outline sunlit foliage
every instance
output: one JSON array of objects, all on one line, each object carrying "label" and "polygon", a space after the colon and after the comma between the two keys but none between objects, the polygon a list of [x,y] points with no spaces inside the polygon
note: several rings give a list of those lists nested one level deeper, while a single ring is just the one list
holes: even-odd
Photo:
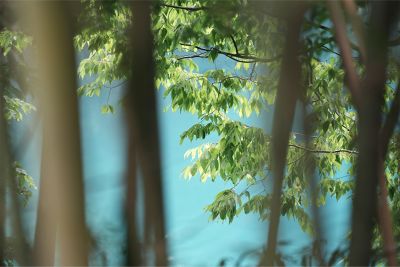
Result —
[{"label": "sunlit foliage", "polygon": [[[171,101],[169,108],[173,111],[187,111],[198,117],[198,122],[181,134],[181,142],[207,139],[210,134],[218,134],[218,140],[214,143],[206,142],[188,151],[184,156],[192,158],[192,163],[183,170],[183,178],[199,177],[203,182],[219,179],[230,182],[232,186],[217,195],[212,203],[206,207],[212,218],[232,221],[239,213],[257,212],[261,219],[268,219],[268,201],[271,192],[269,147],[271,136],[266,130],[248,124],[248,117],[272,111],[277,87],[285,28],[285,23],[278,15],[266,12],[256,5],[243,1],[163,1],[156,4],[153,16],[153,33],[155,37],[157,72],[156,84]],[[353,186],[354,164],[357,153],[356,140],[356,115],[347,90],[343,87],[344,75],[327,12],[322,5],[316,3],[307,15],[303,28],[304,35],[303,68],[304,86],[307,93],[301,97],[306,107],[306,115],[312,122],[313,127],[310,147],[306,148],[303,129],[293,129],[290,141],[283,195],[282,215],[294,217],[305,231],[312,233],[309,212],[310,199],[308,188],[309,180],[302,167],[305,163],[307,150],[315,155],[317,175],[319,179],[319,205],[325,204],[327,195],[338,199],[351,196]],[[126,80],[124,56],[126,41],[123,36],[129,25],[130,10],[119,2],[96,3],[92,1],[84,1],[90,12],[85,13],[84,19],[101,23],[91,24],[76,37],[77,47],[89,54],[79,65],[79,76],[93,75],[94,79],[79,89],[80,93],[90,96],[112,92],[113,86]],[[392,160],[397,154],[398,136],[392,142],[386,169],[389,185],[391,204],[397,207],[399,203],[396,191],[398,184],[396,163]],[[393,83],[398,75],[392,61],[391,69],[385,101],[389,103],[393,96]],[[205,60],[212,66],[217,62],[224,62],[228,67],[221,67],[200,71],[198,64]],[[106,102],[102,112],[114,112]],[[345,177],[337,177],[343,170],[347,173]],[[354,56],[359,58],[359,52],[355,48]],[[346,170],[343,165],[350,166]]]}]

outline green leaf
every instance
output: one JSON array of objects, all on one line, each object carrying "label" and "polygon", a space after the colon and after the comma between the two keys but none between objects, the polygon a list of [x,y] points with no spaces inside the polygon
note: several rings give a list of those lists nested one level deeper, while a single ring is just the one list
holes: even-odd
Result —
[{"label": "green leaf", "polygon": [[101,113],[105,114],[110,113],[114,113],[114,107],[112,105],[106,104],[107,105],[103,105],[101,108]]},{"label": "green leaf", "polygon": [[209,53],[209,56],[210,60],[215,61],[216,57],[217,59],[218,54],[219,54],[217,49],[213,48]]}]

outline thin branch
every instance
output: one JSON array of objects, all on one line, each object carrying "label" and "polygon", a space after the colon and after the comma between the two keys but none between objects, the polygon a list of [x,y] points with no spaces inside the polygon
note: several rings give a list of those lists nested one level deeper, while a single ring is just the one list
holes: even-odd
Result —
[{"label": "thin branch", "polygon": [[292,161],[287,163],[287,166],[291,165],[301,160],[306,154],[307,153],[303,153],[300,157],[297,158]]},{"label": "thin branch", "polygon": [[[179,43],[183,46],[189,47],[193,47],[199,50],[208,52],[215,51],[228,57],[239,62],[248,63],[261,62],[266,63],[275,61],[281,58],[281,55],[275,57],[269,58],[262,58],[250,55],[240,54],[236,54],[220,50],[220,49],[213,47],[214,48],[209,48],[201,47],[196,45],[184,43]],[[244,59],[250,61],[241,61],[238,59]]]},{"label": "thin branch", "polygon": [[235,48],[236,54],[239,55],[238,48],[235,40],[233,36],[234,35],[230,35],[230,37],[232,41]]},{"label": "thin branch", "polygon": [[112,89],[112,88],[109,88],[109,90],[106,103],[107,103],[108,106],[109,104],[110,97]]},{"label": "thin branch", "polygon": [[200,53],[191,55],[188,55],[176,58],[178,60],[188,59],[195,58],[207,58],[207,56],[205,54],[208,52],[204,52]]},{"label": "thin branch", "polygon": [[194,7],[196,6],[191,7],[187,7],[174,5],[166,4],[160,4],[161,7],[166,7],[171,8],[193,12],[207,10],[210,8],[204,6]]},{"label": "thin branch", "polygon": [[342,149],[331,150],[317,149],[312,149],[298,145],[294,144],[290,144],[287,146],[304,150],[308,152],[314,153],[325,154],[345,153],[352,154],[358,154],[359,152],[354,150]]},{"label": "thin branch", "polygon": [[[254,84],[259,84],[259,82],[251,80],[250,78],[246,78],[238,76],[229,76],[222,79],[222,80],[211,83],[213,85],[218,84],[222,84],[224,81],[232,79],[237,79],[243,81],[248,81],[253,83]],[[208,79],[205,77],[204,77],[204,78]]]},{"label": "thin branch", "polygon": [[255,68],[257,63],[253,63],[250,74],[249,79],[252,80],[254,72],[255,72]]},{"label": "thin branch", "polygon": [[320,46],[327,51],[337,55],[340,56],[341,56],[341,54],[329,48],[324,45]]},{"label": "thin branch", "polygon": [[[307,21],[308,24],[317,28],[321,29],[330,33],[333,35],[335,34],[335,33],[334,29],[329,27],[322,24],[315,23],[311,21]],[[358,46],[350,41],[351,40],[348,40],[350,45],[352,49],[360,51],[358,50],[360,50]]]},{"label": "thin branch", "polygon": [[241,63],[245,63],[249,64],[258,62],[260,61],[254,60],[247,60],[249,61],[237,59],[236,57],[225,54],[224,55],[233,60]]},{"label": "thin branch", "polygon": [[122,85],[126,84],[127,82],[127,80],[124,80],[126,81],[122,81],[121,83],[111,86],[108,86],[104,85],[104,87],[106,87],[108,89],[113,89],[121,86]]}]

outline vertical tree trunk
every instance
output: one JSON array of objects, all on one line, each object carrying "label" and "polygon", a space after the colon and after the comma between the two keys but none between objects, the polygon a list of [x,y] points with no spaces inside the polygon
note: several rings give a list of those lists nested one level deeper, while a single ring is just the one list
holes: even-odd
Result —
[{"label": "vertical tree trunk", "polygon": [[[56,204],[57,194],[56,190],[57,186],[57,179],[50,179],[51,172],[49,172],[48,163],[51,159],[51,154],[48,148],[47,136],[43,135],[42,141],[41,162],[41,169],[39,189],[39,198],[35,234],[33,252],[33,264],[37,266],[54,266],[55,254],[57,223],[55,212],[57,208]],[[44,135],[47,131],[43,131]]]},{"label": "vertical tree trunk", "polygon": [[[126,178],[126,190],[125,209],[125,213],[127,225],[127,240],[126,244],[127,248],[126,266],[140,266],[144,265],[142,257],[141,249],[138,236],[138,232],[137,204],[138,198],[137,194],[138,188],[138,181],[136,163],[136,152],[133,139],[131,134],[128,137],[128,147],[128,168]],[[127,120],[128,130],[130,134],[132,131],[132,124],[131,122],[132,118],[127,111]]]},{"label": "vertical tree trunk", "polygon": [[25,5],[25,10],[34,28],[34,37],[37,43],[40,83],[36,93],[39,100],[39,111],[43,121],[43,141],[42,172],[40,194],[37,230],[35,244],[37,254],[35,258],[38,264],[47,265],[52,258],[54,250],[55,228],[57,224],[60,249],[60,265],[87,265],[88,243],[88,236],[85,224],[84,194],[82,172],[78,104],[77,95],[75,53],[73,46],[72,24],[68,12],[68,5],[64,2],[35,2]]},{"label": "vertical tree trunk", "polygon": [[292,127],[296,103],[301,91],[301,67],[298,54],[301,48],[300,37],[300,32],[305,8],[304,3],[300,2],[292,3],[294,12],[288,21],[286,37],[279,83],[273,120],[271,152],[272,159],[273,181],[273,187],[267,246],[267,250],[260,263],[262,265],[273,265],[275,256],[281,210],[281,200],[282,188],[289,136]]},{"label": "vertical tree trunk", "polygon": [[[0,153],[0,265],[4,265],[6,244],[5,243],[5,231],[6,199],[5,199],[7,170],[9,169],[8,162],[6,146],[6,123],[4,113],[5,115],[5,101],[4,97],[5,89],[4,91],[5,78],[5,73],[1,71],[0,76],[0,144],[1,148]],[[2,55],[4,51],[0,51],[0,62],[3,63],[4,59]],[[3,15],[4,5],[0,5],[0,14]],[[0,25],[0,30],[4,29],[3,25]]]},{"label": "vertical tree trunk", "polygon": [[352,220],[352,235],[350,249],[350,256],[349,260],[350,266],[361,265],[365,266],[370,263],[372,234],[377,207],[377,196],[378,178],[381,174],[379,166],[381,161],[380,152],[380,140],[379,135],[381,124],[381,109],[383,102],[383,95],[386,78],[387,50],[387,43],[390,27],[396,8],[397,2],[372,2],[372,10],[368,37],[367,48],[366,77],[362,84],[363,93],[360,99],[358,112],[359,118],[359,149],[360,153],[358,161],[355,193],[354,194]]},{"label": "vertical tree trunk", "polygon": [[137,151],[137,158],[138,164],[143,175],[143,179],[145,200],[145,221],[150,222],[144,226],[149,229],[146,239],[152,241],[154,245],[151,247],[155,253],[155,264],[159,266],[167,266],[166,242],[165,238],[163,197],[158,129],[156,97],[154,79],[155,71],[153,59],[153,39],[151,27],[151,9],[152,1],[132,1],[133,25],[130,33],[132,62],[131,67],[131,77],[128,95],[128,108],[131,115],[130,119],[133,126],[130,135],[134,140]]},{"label": "vertical tree trunk", "polygon": [[383,240],[383,245],[384,253],[387,259],[388,266],[397,266],[396,251],[396,243],[394,239],[392,215],[388,202],[388,194],[384,164],[387,153],[389,143],[395,129],[398,120],[400,109],[400,81],[399,79],[396,89],[395,95],[389,112],[380,133],[381,159],[379,168],[381,173],[379,181],[379,185],[378,208],[378,213],[379,225]]},{"label": "vertical tree trunk", "polygon": [[4,253],[6,248],[5,239],[5,235],[6,201],[5,197],[6,187],[6,180],[9,174],[8,173],[10,166],[8,166],[8,158],[6,146],[7,139],[6,136],[6,123],[4,114],[5,110],[4,89],[4,83],[3,81],[4,77],[4,73],[0,73],[1,77],[0,78],[0,148],[0,209],[0,264],[3,265],[4,263],[5,255]]}]

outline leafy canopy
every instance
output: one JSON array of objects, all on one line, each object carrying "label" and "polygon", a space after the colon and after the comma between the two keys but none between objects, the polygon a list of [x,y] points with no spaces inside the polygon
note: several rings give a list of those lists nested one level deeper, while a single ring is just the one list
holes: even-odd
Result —
[{"label": "leafy canopy", "polygon": [[[155,39],[154,53],[157,70],[156,84],[171,101],[169,108],[173,111],[189,112],[198,117],[198,122],[181,134],[181,142],[199,140],[205,140],[202,144],[186,152],[184,156],[192,158],[192,163],[182,171],[184,178],[198,177],[204,182],[220,179],[231,183],[231,187],[219,193],[206,209],[212,218],[231,221],[241,213],[258,213],[262,220],[268,219],[271,188],[271,163],[269,154],[270,132],[250,124],[248,118],[256,114],[272,111],[278,82],[286,22],[276,14],[254,2],[250,3],[244,0],[224,1],[211,0],[203,1],[190,0],[186,1],[171,0],[157,2],[153,14],[153,32]],[[323,4],[315,3],[307,15],[303,27],[304,48],[302,52],[303,78],[306,93],[302,97],[302,102],[306,104],[306,115],[314,126],[309,147],[305,143],[303,129],[294,129],[290,140],[283,191],[282,215],[296,219],[304,231],[312,232],[308,210],[309,204],[309,179],[303,168],[307,162],[306,151],[313,152],[319,182],[318,189],[319,194],[318,205],[324,205],[328,196],[338,199],[351,196],[357,150],[355,146],[356,130],[356,115],[348,93],[343,87],[344,75],[326,8]],[[80,62],[79,71],[80,77],[93,76],[93,80],[78,89],[81,94],[91,96],[112,92],[114,85],[123,83],[127,79],[126,62],[127,39],[125,35],[131,16],[135,17],[123,3],[83,1],[88,9],[81,21],[88,27],[75,37],[77,48],[88,53],[87,57]],[[397,132],[391,143],[386,168],[392,210],[398,210],[399,204],[397,166],[393,159],[398,158],[399,136]],[[394,62],[390,62],[385,98],[385,112],[394,96],[392,85],[398,74]],[[223,62],[227,68],[211,68],[201,72],[198,63],[208,61],[210,66]],[[205,138],[212,134],[218,134],[218,142],[208,143]],[[344,164],[349,166],[344,177],[337,177]],[[114,112],[106,102],[102,112]],[[354,56],[359,58],[359,52],[355,45]],[[400,228],[396,228],[396,233],[400,234]]]},{"label": "leafy canopy", "polygon": [[[184,179],[198,177],[204,182],[221,179],[230,183],[231,187],[217,194],[212,202],[205,208],[211,218],[231,221],[241,213],[257,213],[262,220],[269,219],[269,204],[271,196],[271,162],[269,152],[271,137],[269,132],[252,124],[248,118],[261,113],[272,112],[278,83],[285,30],[285,20],[266,3],[257,1],[249,3],[245,0],[220,1],[216,0],[168,0],[156,2],[153,12],[154,55],[157,70],[155,83],[171,101],[169,108],[173,111],[191,112],[199,121],[181,134],[181,143],[204,139],[202,144],[186,152],[184,156],[193,160],[182,172]],[[326,7],[321,3],[315,3],[307,14],[303,26],[304,47],[300,58],[303,68],[303,82],[306,89],[301,100],[306,106],[306,115],[313,125],[310,144],[306,147],[303,129],[294,127],[290,140],[283,190],[282,215],[296,219],[304,231],[313,233],[309,216],[309,178],[303,166],[307,166],[306,152],[313,153],[318,178],[318,205],[324,205],[328,196],[338,199],[351,196],[357,150],[355,139],[357,135],[356,115],[347,90],[343,86],[344,76]],[[79,76],[90,80],[78,89],[79,94],[90,97],[111,93],[127,80],[129,62],[127,32],[132,17],[134,24],[135,16],[123,2],[84,0],[84,9],[79,20],[81,30],[75,37],[75,46],[84,56],[78,67]],[[394,159],[399,158],[400,136],[396,132],[390,144],[387,159],[385,163],[391,208],[396,217],[400,206],[398,167]],[[7,118],[20,120],[23,114],[35,110],[19,93],[21,88],[15,88],[8,82],[9,92],[6,97],[7,109]],[[0,35],[0,43],[5,55],[14,49],[17,55],[32,41],[21,33],[4,30]],[[399,74],[392,56],[389,66],[384,109],[386,113],[393,96],[393,85]],[[199,63],[207,61],[213,67],[222,62],[227,68],[210,68],[204,71],[199,69]],[[106,101],[101,109],[102,113],[113,113],[115,108]],[[219,139],[213,143],[207,142],[205,138],[214,133]],[[343,170],[344,165],[348,166],[345,177],[337,177]],[[359,58],[359,52],[354,45],[354,56]],[[396,226],[395,233],[400,235],[400,227]]]}]

